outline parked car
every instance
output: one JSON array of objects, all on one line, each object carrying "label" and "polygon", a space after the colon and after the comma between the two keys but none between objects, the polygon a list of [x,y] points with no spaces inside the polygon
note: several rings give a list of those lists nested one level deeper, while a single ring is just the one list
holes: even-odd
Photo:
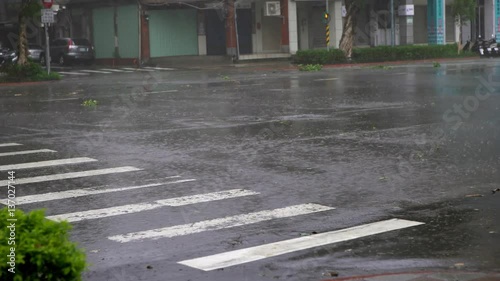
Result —
[{"label": "parked car", "polygon": [[[61,65],[68,65],[74,62],[82,62],[86,64],[92,64],[95,59],[95,49],[93,45],[87,39],[77,38],[61,38],[53,41],[50,45],[50,51],[51,62],[56,62]],[[43,49],[40,55],[40,61],[42,65],[46,65],[45,58],[45,52]]]},{"label": "parked car", "polygon": [[29,44],[28,47],[29,54],[29,58],[34,61],[40,61],[40,56],[43,51],[43,48],[39,45],[33,44]]}]

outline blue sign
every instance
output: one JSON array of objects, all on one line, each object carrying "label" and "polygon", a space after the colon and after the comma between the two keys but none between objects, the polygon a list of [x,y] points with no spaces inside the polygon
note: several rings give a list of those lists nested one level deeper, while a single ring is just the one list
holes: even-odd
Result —
[{"label": "blue sign", "polygon": [[[443,9],[444,5],[443,0],[428,0],[427,11],[428,12],[427,16],[428,22],[427,21],[428,35],[428,44],[434,44],[445,45],[445,26],[444,13]],[[496,0],[496,1],[500,1],[500,0]]]}]

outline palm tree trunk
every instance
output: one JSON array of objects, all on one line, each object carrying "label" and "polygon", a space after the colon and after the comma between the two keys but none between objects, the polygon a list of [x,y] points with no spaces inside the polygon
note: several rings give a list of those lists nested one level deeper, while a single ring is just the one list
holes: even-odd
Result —
[{"label": "palm tree trunk", "polygon": [[346,13],[345,22],[343,27],[343,31],[339,46],[339,47],[344,53],[349,60],[352,56],[352,51],[354,43],[355,34],[355,30],[357,19],[357,13],[359,12],[359,8],[355,0],[346,0]]},{"label": "palm tree trunk", "polygon": [[19,53],[18,64],[22,65],[26,65],[28,62],[28,50],[27,29],[27,24],[26,20],[27,20],[25,16],[21,14],[19,17],[19,40],[18,49]]}]

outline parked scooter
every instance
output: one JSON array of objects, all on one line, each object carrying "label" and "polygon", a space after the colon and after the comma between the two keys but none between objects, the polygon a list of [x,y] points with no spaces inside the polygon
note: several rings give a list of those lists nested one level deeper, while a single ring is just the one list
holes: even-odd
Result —
[{"label": "parked scooter", "polygon": [[0,66],[3,66],[7,64],[14,64],[16,63],[18,59],[17,52],[13,50],[8,49],[4,48],[6,49],[0,49]]},{"label": "parked scooter", "polygon": [[485,41],[483,40],[479,46],[479,51],[480,57],[495,57],[500,56],[500,52],[495,38],[493,34],[491,39]]}]

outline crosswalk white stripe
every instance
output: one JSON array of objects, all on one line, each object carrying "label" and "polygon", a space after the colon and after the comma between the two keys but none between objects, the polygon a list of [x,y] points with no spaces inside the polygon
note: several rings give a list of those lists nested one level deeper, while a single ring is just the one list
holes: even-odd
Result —
[{"label": "crosswalk white stripe", "polygon": [[4,144],[0,144],[0,147],[4,147],[15,146],[20,146],[23,144],[13,143],[2,143]]},{"label": "crosswalk white stripe", "polygon": [[246,263],[293,252],[335,243],[347,241],[382,233],[407,228],[425,224],[420,222],[397,219],[388,220],[372,223],[336,231],[329,232],[296,238],[233,251],[177,262],[180,264],[206,271],[209,271]]},{"label": "crosswalk white stripe", "polygon": [[61,74],[74,75],[90,75],[89,73],[85,73],[73,72],[57,72]]},{"label": "crosswalk white stripe", "polygon": [[235,189],[233,190],[223,191],[204,194],[199,194],[190,196],[186,196],[155,201],[150,203],[146,203],[132,204],[114,207],[84,211],[51,216],[46,218],[57,221],[65,220],[69,222],[75,222],[85,220],[95,219],[128,214],[151,210],[163,207],[174,207],[199,203],[215,201],[253,195],[257,195],[260,193],[251,191],[239,189]]},{"label": "crosswalk white stripe", "polygon": [[79,70],[83,72],[94,73],[107,74],[111,74],[112,72],[105,71],[89,70]]},{"label": "crosswalk white stripe", "polygon": [[[77,178],[95,176],[100,175],[138,171],[143,170],[138,168],[127,166],[123,167],[94,170],[85,171],[51,175],[26,178],[19,178],[15,180],[15,184],[18,185],[23,184],[44,182],[51,181]],[[8,186],[10,180],[4,180],[0,182],[0,187],[4,186]]]},{"label": "crosswalk white stripe", "polygon": [[[160,186],[180,183],[191,182],[196,181],[196,179],[184,179],[175,181],[150,184],[135,186],[126,187],[120,188],[116,188],[100,189],[100,187],[95,187],[64,191],[41,194],[31,195],[16,197],[16,205],[29,204],[50,201],[72,198],[94,195],[101,194],[126,191],[130,190]],[[7,200],[0,200],[0,204],[7,205]],[[178,178],[178,176],[174,176],[173,178]]]},{"label": "crosswalk white stripe", "polygon": [[90,158],[85,157],[81,157],[79,158],[59,159],[57,160],[43,161],[27,163],[16,164],[4,165],[0,166],[0,171],[10,171],[24,169],[36,168],[53,166],[64,165],[77,164],[81,163],[94,162],[98,160]]},{"label": "crosswalk white stripe", "polygon": [[156,67],[143,67],[147,69],[163,70],[175,70],[174,68],[170,68]]},{"label": "crosswalk white stripe", "polygon": [[0,157],[7,156],[25,155],[28,154],[47,153],[53,153],[57,152],[57,151],[46,149],[42,149],[38,150],[32,150],[20,151],[12,152],[0,153]]},{"label": "crosswalk white stripe", "polygon": [[155,71],[151,69],[135,68],[123,68],[121,69],[136,71],[146,71],[150,72]]},{"label": "crosswalk white stripe", "polygon": [[217,230],[246,225],[281,218],[285,218],[302,215],[331,210],[335,209],[335,208],[314,204],[302,204],[278,209],[262,211],[227,217],[187,224],[144,231],[130,233],[122,235],[110,236],[108,239],[119,242],[124,243],[138,240],[167,238],[209,231]]},{"label": "crosswalk white stripe", "polygon": [[124,73],[132,73],[133,71],[122,70],[116,69],[102,69],[100,70],[107,71],[115,72]]}]

